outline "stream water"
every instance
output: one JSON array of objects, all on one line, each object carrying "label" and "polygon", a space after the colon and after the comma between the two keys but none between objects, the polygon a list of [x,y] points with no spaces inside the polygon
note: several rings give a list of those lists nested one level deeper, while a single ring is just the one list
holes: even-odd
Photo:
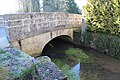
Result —
[{"label": "stream water", "polygon": [[68,48],[73,48],[73,46],[69,43],[67,42],[66,44],[66,41],[57,40],[57,44],[56,41],[56,40],[52,41],[45,47],[45,48],[42,54],[42,55],[49,56],[54,63],[67,75],[69,80],[80,80],[80,62],[78,61],[71,60],[65,53],[64,55],[64,51],[70,49]]},{"label": "stream water", "polygon": [[[49,56],[56,65],[68,76],[68,80],[120,80],[120,61],[110,57],[104,54],[98,53],[95,51],[91,49],[81,48],[79,46],[79,48],[72,44],[68,42],[59,40],[60,39],[58,39],[51,41],[44,49],[42,55]],[[77,60],[76,55],[71,54],[69,54],[73,56],[72,57],[67,54],[65,54],[66,52],[69,53],[75,52],[74,50],[81,50],[81,49],[89,56],[85,57],[83,54],[81,58],[84,57],[81,64],[81,61]],[[91,57],[93,60],[92,62],[91,59],[88,59],[87,61],[87,57]],[[70,48],[73,49],[73,50],[69,51]]]}]

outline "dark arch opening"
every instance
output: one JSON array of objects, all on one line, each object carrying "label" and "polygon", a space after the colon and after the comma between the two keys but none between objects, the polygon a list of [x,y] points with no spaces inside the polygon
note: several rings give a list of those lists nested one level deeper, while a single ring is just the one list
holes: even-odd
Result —
[{"label": "dark arch opening", "polygon": [[60,57],[61,56],[62,58],[65,54],[60,53],[63,51],[61,50],[65,50],[69,48],[70,47],[72,47],[72,41],[73,41],[71,37],[66,35],[61,35],[63,36],[59,36],[54,38],[46,44],[44,48],[43,47],[42,56],[49,56],[51,58],[59,56]]}]

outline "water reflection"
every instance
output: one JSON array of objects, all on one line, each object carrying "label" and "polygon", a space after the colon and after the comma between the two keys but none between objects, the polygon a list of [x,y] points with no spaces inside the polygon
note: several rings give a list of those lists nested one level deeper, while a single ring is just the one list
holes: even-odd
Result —
[{"label": "water reflection", "polygon": [[74,78],[76,80],[80,80],[80,63],[76,65],[71,69],[71,75],[73,73],[75,75]]}]

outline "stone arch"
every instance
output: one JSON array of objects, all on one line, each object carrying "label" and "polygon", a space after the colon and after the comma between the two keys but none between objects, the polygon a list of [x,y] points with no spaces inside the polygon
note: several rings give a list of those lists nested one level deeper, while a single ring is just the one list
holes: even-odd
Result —
[{"label": "stone arch", "polygon": [[[47,43],[53,39],[57,37],[64,36],[69,36],[72,40],[73,38],[73,29],[59,29],[61,30],[57,30],[49,32],[44,33],[31,37],[20,40],[19,41],[20,45],[20,49],[28,54],[32,56],[37,56],[41,55],[42,51]],[[64,37],[61,38],[67,40],[69,40]],[[18,46],[19,46],[19,45],[17,42]]]},{"label": "stone arch", "polygon": [[[59,43],[60,45],[59,41],[64,41],[63,45],[65,42],[72,42],[73,40],[71,36],[67,35],[62,35],[58,36],[52,39],[46,44],[45,45],[41,53],[43,56],[46,51],[45,50],[49,51],[47,50],[52,48],[53,48],[53,49],[59,45],[55,46],[55,45]],[[62,47],[62,46],[61,45],[61,47]]]},{"label": "stone arch", "polygon": [[[52,40],[57,38],[60,38],[66,41],[72,41],[73,40],[73,29],[61,29],[61,30],[56,30],[56,31],[48,32],[48,33],[45,33],[43,34],[43,37],[41,36],[42,38],[41,38],[41,42],[43,43],[41,44],[42,46],[41,46],[41,52],[40,53],[42,53],[43,50],[47,43],[49,43]],[[68,40],[68,38],[70,39]],[[43,38],[45,38],[43,39]],[[43,41],[44,40],[44,41]]]}]

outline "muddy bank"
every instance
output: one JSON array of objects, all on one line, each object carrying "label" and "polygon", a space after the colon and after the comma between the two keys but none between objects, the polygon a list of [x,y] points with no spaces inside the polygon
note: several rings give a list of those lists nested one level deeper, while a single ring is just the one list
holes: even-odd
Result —
[{"label": "muddy bank", "polygon": [[88,48],[83,48],[84,52],[88,53],[87,54],[93,58],[94,58],[95,62],[94,64],[89,64],[81,63],[81,70],[80,77],[81,75],[81,80],[120,80],[120,61],[116,59],[112,58],[114,57],[107,56],[109,55],[99,53],[92,49]]},{"label": "muddy bank", "polygon": [[[80,65],[80,74],[81,80],[120,80],[120,61],[109,56],[105,54],[99,53],[94,50],[90,48],[84,48],[78,45],[70,43],[63,41],[58,40],[54,40],[52,43],[51,41],[49,46],[46,46],[45,50],[43,54],[43,55],[47,55],[51,57],[52,58],[58,58],[62,60],[62,63],[67,62],[67,64],[73,67],[76,63],[77,65],[76,61],[70,59],[66,59],[68,58],[65,54],[61,53],[63,50],[68,50],[70,48],[74,48],[76,51],[77,49],[81,50],[94,60],[92,64],[92,62],[88,63],[87,64],[88,60],[84,59],[83,60],[82,64],[81,62]],[[50,46],[51,44],[52,46],[52,47]]]}]

